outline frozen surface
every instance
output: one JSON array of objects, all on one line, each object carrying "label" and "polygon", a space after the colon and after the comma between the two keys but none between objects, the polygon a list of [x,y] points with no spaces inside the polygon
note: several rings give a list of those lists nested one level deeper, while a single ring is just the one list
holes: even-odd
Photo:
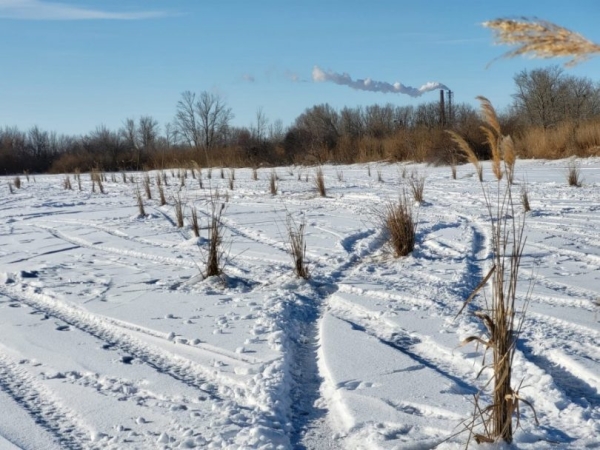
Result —
[{"label": "frozen surface", "polygon": [[[37,175],[10,195],[5,176],[0,182],[0,448],[293,448],[328,449],[463,448],[467,438],[460,424],[471,416],[473,396],[489,378],[486,371],[477,379],[483,361],[480,349],[458,345],[465,337],[483,330],[469,313],[454,317],[491,265],[490,228],[480,184],[470,166],[458,166],[458,179],[452,180],[449,167],[381,164],[362,165],[324,167],[327,198],[316,195],[311,167],[277,167],[279,193],[269,194],[269,169],[259,169],[256,182],[250,169],[236,169],[233,191],[217,169],[202,175],[204,188],[190,174],[183,184],[167,170],[167,206],[146,198],[146,217],[139,217],[132,183],[105,181],[105,194],[92,191],[88,175],[82,176],[82,191],[62,189],[63,176]],[[526,179],[532,210],[526,217],[527,241],[518,291],[521,301],[534,282],[524,329],[518,343],[513,378],[520,396],[535,405],[539,426],[528,408],[523,408],[522,426],[515,434],[515,448],[599,448],[600,423],[600,159],[581,160],[584,185],[579,189],[566,186],[566,161],[518,161],[515,194]],[[418,222],[416,249],[409,257],[394,259],[387,249],[376,211],[397,197],[413,172],[426,177],[425,202],[415,206]],[[209,186],[221,192],[227,264],[224,277],[203,279]],[[295,279],[287,250],[286,215],[306,222],[307,259],[312,277],[309,281]],[[185,203],[186,227],[176,228],[173,199],[178,194]],[[187,220],[192,204],[197,208],[202,228],[200,238],[194,238]],[[492,192],[497,186],[487,165],[484,186]],[[152,175],[153,197],[159,197]]]}]

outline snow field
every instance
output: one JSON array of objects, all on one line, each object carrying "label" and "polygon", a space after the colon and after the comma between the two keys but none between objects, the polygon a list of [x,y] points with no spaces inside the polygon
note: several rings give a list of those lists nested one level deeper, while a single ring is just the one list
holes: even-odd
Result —
[{"label": "snow field", "polygon": [[[170,204],[162,207],[154,200],[145,200],[147,217],[138,217],[133,184],[105,182],[106,194],[92,193],[88,177],[82,177],[83,191],[63,191],[61,176],[39,175],[0,201],[0,407],[9,417],[0,421],[0,447],[43,448],[353,448],[376,449],[415,448],[463,448],[466,434],[453,436],[472,412],[471,396],[487,381],[487,373],[476,379],[482,363],[482,349],[458,345],[465,336],[482,333],[481,324],[467,313],[454,318],[464,301],[489,268],[491,251],[489,225],[481,188],[470,165],[458,167],[458,180],[451,180],[449,168],[406,165],[408,176],[414,170],[426,176],[425,201],[415,207],[418,223],[416,250],[406,258],[392,259],[373,211],[397,197],[405,183],[400,165],[372,164],[372,175],[381,170],[383,182],[367,175],[366,165],[323,166],[328,197],[318,197],[312,182],[298,181],[297,172],[313,174],[314,168],[277,168],[279,191],[275,197],[269,193],[270,169],[259,169],[259,181],[252,180],[251,169],[236,169],[235,190],[215,170],[203,189],[189,176],[184,187],[173,177],[166,188]],[[600,432],[600,261],[599,216],[600,159],[581,160],[584,187],[572,189],[565,184],[566,161],[517,161],[516,190],[526,179],[532,208],[526,219],[527,242],[519,287],[520,300],[535,282],[523,333],[519,340],[513,377],[521,395],[535,405],[539,427],[525,406],[515,445],[519,448],[578,448],[597,445]],[[194,238],[189,225],[176,229],[172,199],[178,193],[184,202],[186,219],[192,204],[198,209],[201,227],[207,224],[209,185],[227,195],[224,224],[227,259],[224,279],[201,279],[207,234]],[[295,279],[287,249],[285,215],[306,221],[307,259],[312,276],[309,281]],[[489,166],[484,164],[485,189],[496,189]]]}]

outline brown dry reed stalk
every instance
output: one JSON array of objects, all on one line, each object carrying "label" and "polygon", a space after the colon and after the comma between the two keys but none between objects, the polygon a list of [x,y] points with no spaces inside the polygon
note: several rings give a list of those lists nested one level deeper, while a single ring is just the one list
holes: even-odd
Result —
[{"label": "brown dry reed stalk", "polygon": [[416,222],[414,219],[412,208],[407,197],[406,192],[402,192],[397,202],[390,202],[385,205],[383,211],[379,214],[381,218],[383,226],[388,236],[388,244],[396,258],[406,256],[412,252],[414,248],[416,239]]},{"label": "brown dry reed stalk", "polygon": [[[511,382],[513,362],[516,348],[516,343],[521,330],[531,292],[526,295],[520,312],[517,311],[517,283],[525,242],[525,215],[520,216],[516,213],[511,181],[514,170],[514,158],[509,153],[511,148],[504,146],[504,170],[511,173],[503,185],[500,178],[495,172],[498,181],[496,194],[493,199],[482,183],[482,188],[491,226],[493,264],[488,273],[465,301],[458,315],[469,305],[481,289],[491,280],[491,303],[486,299],[484,307],[475,311],[474,316],[481,320],[487,331],[487,336],[470,336],[463,340],[462,345],[474,342],[483,345],[486,351],[491,350],[493,359],[492,364],[486,364],[485,356],[480,374],[487,369],[492,369],[492,376],[483,389],[492,384],[492,403],[486,407],[480,407],[479,395],[475,396],[474,403],[475,407],[472,419],[465,426],[469,434],[469,441],[472,437],[477,443],[504,441],[511,444],[513,437],[513,414],[517,415],[517,428],[519,424],[519,402],[532,406],[519,396],[519,389],[513,389]],[[502,153],[502,143],[513,142],[502,135],[500,128],[494,121],[496,117],[490,103],[483,97],[478,97],[482,105],[482,112],[488,131],[488,143],[491,147],[495,142],[498,146],[498,153]],[[481,166],[474,153],[466,141],[457,133],[447,131],[477,169]]]},{"label": "brown dry reed stalk", "polygon": [[484,22],[482,26],[493,29],[495,44],[518,46],[513,50],[509,51],[500,57],[510,58],[522,55],[528,55],[535,58],[541,58],[566,57],[571,59],[564,64],[568,66],[573,66],[586,60],[592,55],[600,53],[600,45],[585,38],[581,35],[563,27],[547,21],[522,18],[517,20],[501,18],[495,20]]},{"label": "brown dry reed stalk", "polygon": [[13,181],[15,188],[20,189],[21,187],[21,180],[19,176],[16,176]]},{"label": "brown dry reed stalk", "polygon": [[342,170],[336,170],[336,175],[339,182],[343,182],[344,180],[344,175]]},{"label": "brown dry reed stalk", "polygon": [[178,228],[183,228],[184,224],[183,204],[180,197],[178,193],[177,196],[174,200],[175,213],[176,219],[176,224]]},{"label": "brown dry reed stalk", "polygon": [[14,194],[14,192],[13,187],[11,182],[9,180],[8,185],[10,194]]},{"label": "brown dry reed stalk", "polygon": [[314,182],[316,188],[318,192],[321,197],[326,197],[326,190],[323,171],[321,167],[320,166],[316,168]]},{"label": "brown dry reed stalk", "polygon": [[144,217],[146,216],[143,199],[140,191],[139,186],[136,186],[136,197],[139,214],[140,217]]},{"label": "brown dry reed stalk", "polygon": [[222,215],[227,204],[220,202],[219,192],[211,193],[209,202],[210,206],[210,212],[208,228],[208,238],[209,244],[206,261],[205,277],[218,276],[222,274],[223,270],[223,251],[222,247],[223,241],[223,228]]},{"label": "brown dry reed stalk", "polygon": [[299,224],[297,224],[289,213],[286,219],[286,226],[288,237],[288,250],[291,256],[294,267],[294,272],[297,277],[305,279],[309,279],[310,275],[306,261],[306,248],[305,233],[306,223],[303,217]]},{"label": "brown dry reed stalk", "polygon": [[191,218],[190,223],[191,221],[191,227],[195,237],[197,238],[200,237],[200,230],[198,217],[196,208],[193,205],[191,208]]},{"label": "brown dry reed stalk", "polygon": [[450,162],[451,176],[453,180],[456,180],[457,178],[457,172],[456,161],[454,157],[452,157]]},{"label": "brown dry reed stalk", "polygon": [[252,167],[252,178],[254,181],[258,180],[258,169],[256,167]]},{"label": "brown dry reed stalk", "polygon": [[230,169],[228,176],[228,181],[229,189],[232,190],[234,189],[235,171],[235,169]]},{"label": "brown dry reed stalk", "polygon": [[72,187],[69,175],[66,175],[63,181],[63,186],[65,190],[72,190]]},{"label": "brown dry reed stalk", "polygon": [[127,183],[127,179],[126,174],[125,172],[121,172],[122,180],[122,181],[125,185]]},{"label": "brown dry reed stalk", "polygon": [[367,172],[369,177],[371,177],[371,168],[370,164],[367,164]]},{"label": "brown dry reed stalk", "polygon": [[570,161],[567,167],[567,182],[569,186],[576,187],[582,187],[582,181],[580,168],[578,163],[574,161]]},{"label": "brown dry reed stalk", "polygon": [[278,178],[276,173],[274,169],[271,172],[269,181],[270,191],[271,195],[277,195],[278,189],[278,185],[277,180]]},{"label": "brown dry reed stalk", "polygon": [[220,175],[221,179],[225,179],[225,176],[224,169],[222,166],[220,169]]},{"label": "brown dry reed stalk", "polygon": [[385,182],[384,181],[382,175],[382,171],[379,169],[377,169],[377,181],[381,183]]}]

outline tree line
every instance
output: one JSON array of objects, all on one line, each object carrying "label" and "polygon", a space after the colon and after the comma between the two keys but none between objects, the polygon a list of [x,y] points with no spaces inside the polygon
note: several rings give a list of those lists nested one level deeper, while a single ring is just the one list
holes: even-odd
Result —
[{"label": "tree line", "polygon": [[[286,128],[280,120],[269,121],[262,110],[258,109],[253,123],[246,127],[233,127],[234,112],[219,95],[206,91],[198,93],[185,91],[177,102],[174,120],[161,126],[151,115],[125,119],[119,130],[112,130],[102,125],[82,136],[59,135],[34,126],[25,131],[9,126],[0,129],[0,173],[88,171],[95,168],[111,171],[158,168],[193,160],[202,165],[246,165],[338,162],[351,163],[378,159],[409,160],[444,163],[456,157],[449,150],[452,146],[444,129],[451,128],[463,135],[481,158],[487,158],[485,140],[480,129],[481,119],[473,106],[464,102],[443,108],[435,101],[412,106],[398,106],[390,103],[363,107],[347,107],[337,110],[327,104],[316,105],[305,110]],[[517,140],[533,129],[548,132],[568,124],[574,136],[577,128],[600,119],[600,84],[587,78],[569,75],[556,65],[546,68],[522,71],[514,76],[515,88],[512,104],[499,114],[503,128]]]}]

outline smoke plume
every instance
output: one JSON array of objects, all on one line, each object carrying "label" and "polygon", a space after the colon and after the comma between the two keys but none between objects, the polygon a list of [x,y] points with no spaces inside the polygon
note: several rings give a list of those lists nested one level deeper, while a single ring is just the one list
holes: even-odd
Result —
[{"label": "smoke plume", "polygon": [[438,89],[449,90],[446,86],[437,82],[429,82],[418,88],[406,86],[398,82],[391,84],[387,82],[376,81],[369,78],[353,80],[348,73],[339,74],[331,71],[326,72],[317,66],[314,66],[312,73],[312,79],[316,82],[322,82],[329,81],[341,85],[345,85],[358,90],[387,93],[397,93],[409,95],[413,97],[418,97],[427,92]]}]

